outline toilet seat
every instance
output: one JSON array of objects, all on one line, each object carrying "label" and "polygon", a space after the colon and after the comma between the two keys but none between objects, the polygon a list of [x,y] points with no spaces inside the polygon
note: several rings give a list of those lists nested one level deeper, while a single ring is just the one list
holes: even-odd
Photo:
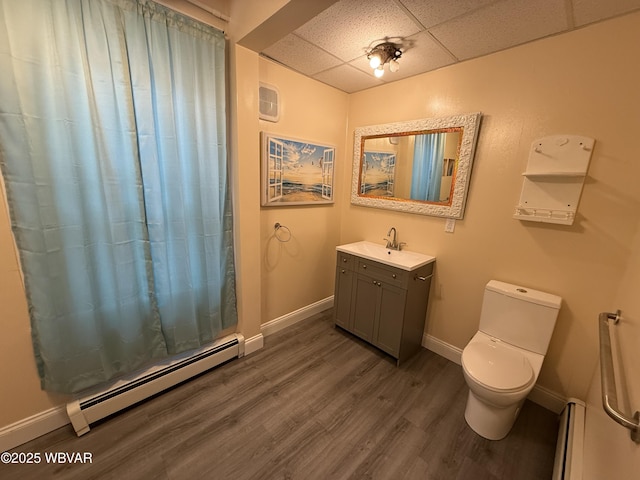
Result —
[{"label": "toilet seat", "polygon": [[470,342],[462,352],[462,364],[468,375],[475,381],[487,389],[497,392],[511,392],[521,390],[527,387],[534,380],[534,370],[526,357],[512,348],[507,347],[496,341],[488,342]]}]

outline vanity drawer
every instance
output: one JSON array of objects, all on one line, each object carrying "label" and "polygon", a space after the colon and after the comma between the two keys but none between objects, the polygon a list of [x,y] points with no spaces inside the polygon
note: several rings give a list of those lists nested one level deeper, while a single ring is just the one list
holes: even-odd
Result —
[{"label": "vanity drawer", "polygon": [[358,259],[358,273],[370,276],[376,280],[399,286],[406,286],[408,272],[403,270],[381,264],[377,262],[364,260],[365,259]]},{"label": "vanity drawer", "polygon": [[355,268],[355,258],[351,255],[342,252],[338,252],[337,257],[337,262],[336,264],[337,268],[353,271]]}]

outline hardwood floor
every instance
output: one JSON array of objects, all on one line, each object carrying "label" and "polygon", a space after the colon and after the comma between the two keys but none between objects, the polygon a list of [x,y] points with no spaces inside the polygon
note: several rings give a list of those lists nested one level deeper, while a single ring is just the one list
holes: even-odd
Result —
[{"label": "hardwood floor", "polygon": [[[0,465],[0,478],[7,479],[217,479],[474,479],[549,479],[552,473],[558,422],[556,414],[527,401],[510,435],[502,441],[489,441],[475,434],[465,423],[464,413],[467,391],[461,367],[425,349],[398,368],[390,357],[332,325],[330,310],[266,338],[265,348],[245,358],[234,360],[96,425],[85,435],[77,438],[70,425],[17,448],[13,452],[39,452],[42,462],[35,465]],[[93,463],[61,464],[46,463],[44,452],[91,453]]]}]

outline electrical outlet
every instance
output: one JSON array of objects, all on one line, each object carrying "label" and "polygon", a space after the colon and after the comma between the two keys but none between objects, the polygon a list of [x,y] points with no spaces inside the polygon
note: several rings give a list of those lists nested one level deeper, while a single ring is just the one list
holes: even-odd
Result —
[{"label": "electrical outlet", "polygon": [[446,220],[445,227],[445,232],[449,233],[453,233],[455,229],[455,219],[449,218]]}]

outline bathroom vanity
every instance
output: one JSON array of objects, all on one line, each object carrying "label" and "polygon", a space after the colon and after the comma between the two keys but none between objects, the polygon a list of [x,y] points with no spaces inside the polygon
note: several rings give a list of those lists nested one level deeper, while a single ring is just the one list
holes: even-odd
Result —
[{"label": "bathroom vanity", "polygon": [[430,256],[413,252],[392,250],[370,242],[357,242],[336,247],[337,257],[334,304],[334,319],[335,325],[359,337],[392,356],[397,360],[398,365],[416,352],[421,348],[431,281],[435,258]]}]

